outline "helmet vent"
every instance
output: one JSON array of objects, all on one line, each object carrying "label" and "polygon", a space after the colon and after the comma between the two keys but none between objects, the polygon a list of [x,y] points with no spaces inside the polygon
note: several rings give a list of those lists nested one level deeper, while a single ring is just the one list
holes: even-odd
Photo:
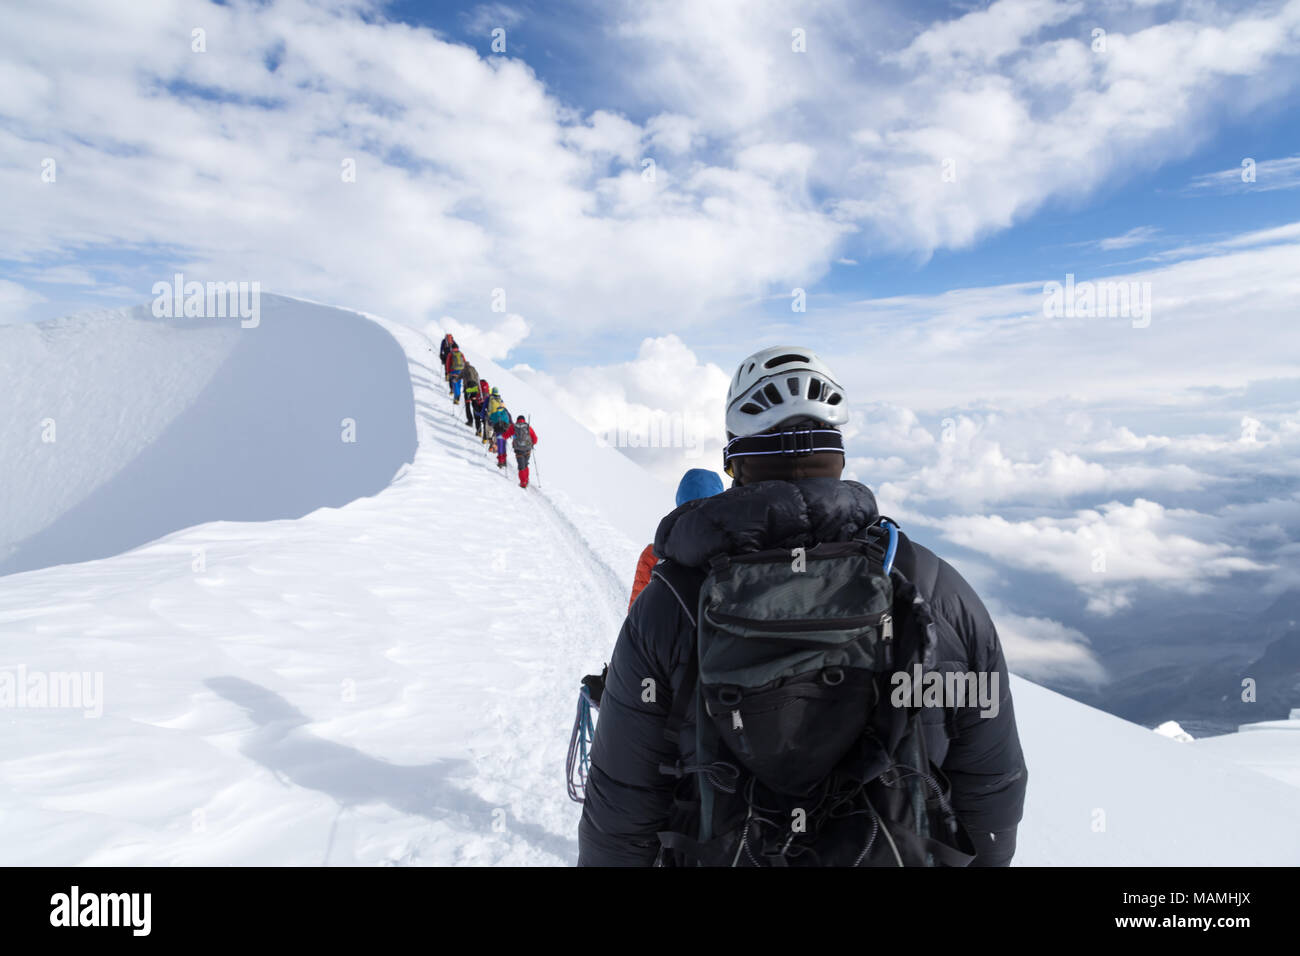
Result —
[{"label": "helmet vent", "polygon": [[776,356],[768,360],[764,363],[764,367],[770,369],[780,365],[792,363],[801,363],[806,364],[810,361],[807,356],[790,353]]},{"label": "helmet vent", "polygon": [[778,388],[774,384],[769,382],[763,388],[764,394],[772,405],[776,405],[783,404],[783,399]]},{"label": "helmet vent", "polygon": [[797,398],[799,395],[799,379],[796,377],[791,377],[787,379],[787,385],[790,395]]},{"label": "helmet vent", "polygon": [[826,400],[827,404],[832,406],[840,404],[843,399],[841,394],[837,392],[833,392]]},{"label": "helmet vent", "polygon": [[760,406],[752,402],[747,402],[741,406],[740,411],[746,414],[755,415],[760,414],[763,410]]},{"label": "helmet vent", "polygon": [[807,398],[816,400],[820,398],[824,389],[824,384],[818,379],[814,377],[810,377],[808,387]]}]

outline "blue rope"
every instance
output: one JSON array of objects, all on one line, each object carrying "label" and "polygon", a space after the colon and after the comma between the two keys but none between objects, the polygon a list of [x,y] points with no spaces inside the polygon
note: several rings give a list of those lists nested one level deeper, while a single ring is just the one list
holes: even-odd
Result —
[{"label": "blue rope", "polygon": [[567,785],[569,799],[581,804],[585,799],[585,789],[590,767],[590,749],[594,734],[594,722],[591,715],[594,705],[591,700],[588,688],[584,685],[580,691],[576,714],[566,761]]}]

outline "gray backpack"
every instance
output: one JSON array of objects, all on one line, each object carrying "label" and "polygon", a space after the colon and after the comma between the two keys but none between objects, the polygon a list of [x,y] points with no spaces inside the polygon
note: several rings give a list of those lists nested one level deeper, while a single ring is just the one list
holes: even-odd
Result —
[{"label": "gray backpack", "polygon": [[660,770],[679,779],[671,828],[659,834],[664,850],[659,861],[667,865],[782,866],[967,865],[974,851],[948,802],[948,788],[926,753],[919,706],[890,706],[890,677],[899,670],[933,666],[934,624],[928,605],[893,565],[898,527],[884,518],[854,541],[714,558],[706,575],[663,562],[654,571],[678,597],[696,629],[696,646],[668,720],[668,739],[677,741],[694,711],[695,757],[692,767],[663,765]]},{"label": "gray backpack", "polygon": [[521,455],[530,453],[533,448],[533,443],[530,431],[530,426],[525,422],[521,427],[520,423],[516,422],[512,443],[515,453]]}]

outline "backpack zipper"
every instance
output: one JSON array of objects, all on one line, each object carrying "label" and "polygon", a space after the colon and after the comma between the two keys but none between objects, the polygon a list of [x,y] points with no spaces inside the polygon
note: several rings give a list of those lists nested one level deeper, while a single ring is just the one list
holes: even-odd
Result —
[{"label": "backpack zipper", "polygon": [[[889,609],[874,614],[835,619],[795,619],[780,621],[765,621],[717,612],[709,612],[708,617],[715,621],[743,625],[755,630],[773,632],[841,630],[869,626],[883,626],[891,619]],[[889,632],[892,640],[892,625]]]},{"label": "backpack zipper", "polygon": [[750,754],[750,749],[744,731],[744,726],[741,711],[737,708],[731,711],[732,725],[732,730],[738,739],[738,753],[743,754]]}]

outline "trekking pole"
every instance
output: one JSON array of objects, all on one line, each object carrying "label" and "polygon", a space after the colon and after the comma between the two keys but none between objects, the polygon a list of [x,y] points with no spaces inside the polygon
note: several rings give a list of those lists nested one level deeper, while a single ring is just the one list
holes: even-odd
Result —
[{"label": "trekking pole", "polygon": [[[537,482],[540,486],[540,474],[538,454],[537,453],[535,445],[532,450],[532,460],[533,470],[536,472]],[[526,419],[528,426],[531,428],[533,424],[533,420],[531,419]]]}]

